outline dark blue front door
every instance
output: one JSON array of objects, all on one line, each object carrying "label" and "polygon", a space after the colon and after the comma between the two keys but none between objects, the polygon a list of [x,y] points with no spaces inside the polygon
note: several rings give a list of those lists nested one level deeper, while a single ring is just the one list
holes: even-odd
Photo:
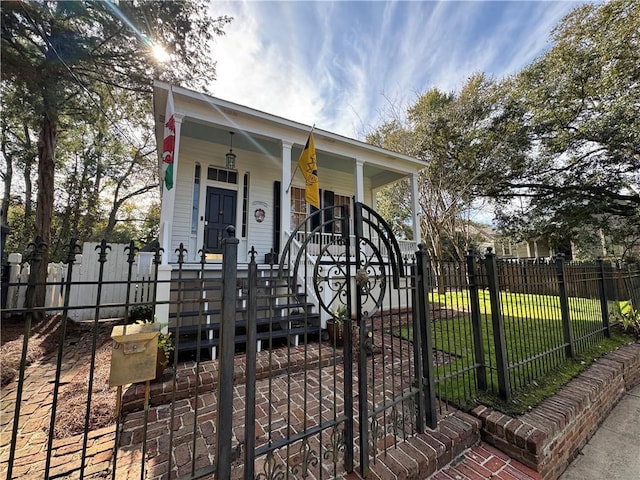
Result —
[{"label": "dark blue front door", "polygon": [[235,226],[236,214],[236,206],[237,192],[235,191],[211,187],[207,187],[207,194],[205,220],[205,245],[207,253],[222,254],[222,240],[226,234],[225,229],[230,225]]}]

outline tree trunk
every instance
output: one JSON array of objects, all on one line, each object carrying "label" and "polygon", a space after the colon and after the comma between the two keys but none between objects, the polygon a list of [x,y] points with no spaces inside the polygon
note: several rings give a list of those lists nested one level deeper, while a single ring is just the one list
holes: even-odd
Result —
[{"label": "tree trunk", "polygon": [[[45,114],[42,121],[38,145],[38,158],[39,162],[38,175],[38,186],[35,225],[35,236],[41,237],[45,245],[42,254],[42,260],[32,265],[29,278],[29,284],[26,297],[26,307],[44,307],[46,292],[46,283],[49,258],[49,247],[51,240],[51,219],[53,211],[55,159],[55,151],[57,136],[57,125]],[[38,320],[43,317],[43,311],[33,317]]]},{"label": "tree trunk", "polygon": [[438,283],[437,289],[439,294],[446,294],[445,282],[445,278],[443,265],[442,244],[442,238],[440,234],[436,234],[436,241],[435,245],[436,251],[437,284]]},{"label": "tree trunk", "polygon": [[26,150],[28,153],[25,158],[23,172],[25,185],[24,208],[25,221],[24,222],[22,235],[24,240],[34,238],[33,231],[33,194],[31,174],[35,156],[33,153],[30,134],[26,120],[23,124],[25,139]]},{"label": "tree trunk", "polygon": [[3,226],[8,225],[8,211],[10,200],[10,191],[12,182],[13,170],[13,160],[11,155],[7,154],[4,147],[4,142],[3,145],[3,154],[5,159],[6,169],[3,180],[4,186],[4,192],[2,200],[1,211],[1,217],[0,222]]},{"label": "tree trunk", "polygon": [[119,208],[121,205],[119,201],[115,201],[109,215],[108,221],[102,236],[105,240],[109,241],[117,222],[117,215]]}]

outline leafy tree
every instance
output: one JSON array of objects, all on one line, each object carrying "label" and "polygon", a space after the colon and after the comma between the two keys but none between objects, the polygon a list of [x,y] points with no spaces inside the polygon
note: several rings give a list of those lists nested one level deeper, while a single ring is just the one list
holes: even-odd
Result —
[{"label": "leafy tree", "polygon": [[[36,142],[37,136],[33,133],[36,125],[31,116],[25,114],[24,99],[26,92],[16,90],[15,86],[3,81],[2,88],[2,114],[0,118],[0,151],[4,166],[0,171],[0,176],[3,180],[4,190],[1,207],[2,213],[1,224],[10,226],[14,235],[20,239],[32,237],[34,216],[33,201],[33,174],[37,159]],[[23,206],[20,210],[22,217],[14,228],[15,216],[10,217],[9,210],[15,206],[17,197],[22,199]],[[25,186],[17,196],[12,196],[12,187],[14,183]]]},{"label": "leafy tree", "polygon": [[[506,150],[514,147],[502,139],[505,126],[502,116],[495,113],[500,106],[496,84],[480,73],[469,78],[459,93],[444,93],[437,89],[431,89],[419,97],[415,104],[408,109],[406,126],[399,120],[394,120],[384,125],[368,138],[370,142],[412,155],[423,160],[425,165],[419,174],[418,191],[421,211],[420,222],[422,237],[431,256],[442,259],[462,259],[466,250],[472,246],[470,236],[463,233],[467,231],[465,226],[469,221],[468,211],[492,183],[495,167]],[[406,225],[410,215],[409,190],[405,182],[388,188],[381,193],[380,205],[385,216],[400,230]]]},{"label": "leafy tree", "polygon": [[[377,195],[377,209],[389,224],[395,235],[405,239],[413,239],[411,224],[412,203],[408,193],[410,189],[408,181],[400,181],[383,188]],[[414,137],[408,126],[403,126],[401,119],[394,119],[383,124],[367,136],[367,141],[373,145],[412,155],[416,152]]]},{"label": "leafy tree", "polygon": [[[577,238],[585,226],[615,237],[640,235],[640,119],[638,112],[640,101],[640,3],[628,0],[614,0],[601,5],[585,4],[571,11],[553,31],[553,48],[504,85],[510,93],[504,100],[513,121],[527,127],[529,145],[522,145],[528,159],[505,157],[511,167],[507,175],[501,175],[491,194],[499,201],[501,225],[506,229],[524,236],[535,234],[558,238]],[[522,198],[522,208],[514,208],[512,198]]]},{"label": "leafy tree", "polygon": [[[222,33],[222,27],[231,20],[227,17],[212,18],[208,12],[209,4],[203,0],[191,1],[159,2],[148,0],[134,0],[115,3],[87,1],[5,1],[1,13],[1,29],[2,79],[19,91],[27,93],[24,98],[38,123],[38,171],[35,234],[49,245],[51,240],[51,221],[54,203],[54,182],[58,134],[63,117],[101,108],[100,94],[115,89],[137,95],[151,92],[151,79],[156,76],[174,83],[186,82],[199,88],[215,77],[215,65],[211,59],[211,43],[214,36]],[[159,70],[153,62],[151,46],[157,41],[170,48],[173,61],[170,69]],[[49,253],[47,249],[38,270],[32,269],[33,280],[45,279]],[[43,304],[45,292],[43,284],[38,286],[34,297],[37,306]]]}]

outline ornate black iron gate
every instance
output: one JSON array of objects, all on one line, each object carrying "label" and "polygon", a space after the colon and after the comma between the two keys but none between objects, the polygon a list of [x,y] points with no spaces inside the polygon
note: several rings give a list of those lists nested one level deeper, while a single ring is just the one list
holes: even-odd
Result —
[{"label": "ornate black iron gate", "polygon": [[[424,254],[421,250],[412,255],[402,256],[397,241],[385,221],[368,206],[355,202],[352,215],[347,206],[326,208],[314,212],[293,231],[281,257],[277,275],[268,282],[269,287],[263,294],[270,295],[285,283],[292,298],[305,298],[319,307],[321,324],[340,316],[344,341],[342,348],[338,339],[317,341],[317,348],[310,347],[305,334],[301,347],[294,351],[289,350],[285,375],[280,377],[270,376],[262,390],[256,387],[255,372],[248,367],[255,359],[255,352],[247,351],[247,392],[245,478],[271,479],[276,478],[332,478],[357,467],[365,476],[378,454],[417,432],[422,432],[426,424],[435,428],[436,418],[428,323],[423,275]],[[264,424],[257,420],[255,414],[265,408],[269,410]],[[302,313],[300,325],[309,325],[307,310]],[[249,341],[246,348],[251,349],[255,342]],[[255,298],[249,304],[258,304]]]},{"label": "ornate black iron gate", "polygon": [[[77,475],[80,479],[98,474],[106,478],[212,478],[282,479],[295,478],[337,478],[356,469],[366,474],[379,453],[428,426],[435,426],[435,406],[425,288],[425,254],[422,250],[403,256],[387,224],[367,206],[356,203],[350,207],[333,207],[315,212],[292,233],[278,264],[257,264],[254,250],[247,271],[236,263],[239,242],[232,227],[227,228],[221,268],[207,264],[206,249],[202,248],[199,264],[187,264],[183,245],[175,251],[177,262],[173,269],[160,266],[160,247],[155,249],[149,278],[133,280],[136,249],[132,242],[127,249],[128,277],[123,283],[104,279],[105,263],[122,269],[105,241],[98,246],[96,282],[72,281],[72,271],[78,248],[74,241],[70,244],[67,280],[51,284],[64,286],[64,301],[50,321],[60,323],[55,371],[25,365],[32,318],[39,309],[15,309],[9,313],[27,315],[18,382],[10,387],[16,391],[15,410],[8,408],[14,397],[4,395],[2,415],[13,412],[14,421],[2,431],[5,448],[0,450],[0,472],[7,477]],[[133,320],[133,297],[151,319],[162,309],[169,319],[166,327],[175,339],[175,352],[169,369],[154,381],[130,384],[109,397],[109,384],[93,382],[93,373],[97,354],[114,350],[108,332]],[[56,412],[67,409],[55,405],[68,378],[83,382],[85,365],[89,374],[84,426],[78,435],[55,439]],[[30,441],[19,428],[49,414],[48,446],[36,457],[20,444]],[[116,423],[92,432],[90,421],[94,416],[93,402],[96,392],[105,393],[105,405],[115,399]],[[81,330],[89,342],[70,337],[66,328],[69,312],[80,307],[93,309],[95,319]],[[96,286],[96,293],[85,303],[70,307],[70,294],[85,284]],[[342,318],[343,345],[337,339],[326,341],[325,325],[333,317]],[[46,411],[29,388],[49,385],[54,404]],[[120,304],[106,302],[102,287],[121,285],[125,291]],[[101,324],[102,309],[123,307],[125,317]],[[21,402],[24,385],[30,399]],[[75,360],[66,365],[69,350]],[[90,344],[86,351],[74,347]]]}]

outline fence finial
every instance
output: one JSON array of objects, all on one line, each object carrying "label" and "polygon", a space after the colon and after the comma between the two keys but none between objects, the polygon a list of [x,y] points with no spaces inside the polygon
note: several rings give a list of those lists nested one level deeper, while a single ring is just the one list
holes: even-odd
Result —
[{"label": "fence finial", "polygon": [[29,243],[28,247],[32,249],[31,259],[36,262],[40,262],[42,260],[44,251],[49,245],[45,242],[44,242],[42,236],[38,235],[33,242]]},{"label": "fence finial", "polygon": [[175,250],[175,253],[177,253],[177,260],[178,264],[183,264],[185,261],[185,256],[187,252],[187,251],[184,246],[183,242],[179,243],[179,248]]},{"label": "fence finial", "polygon": [[111,250],[111,246],[107,244],[107,243],[106,239],[102,239],[100,243],[95,247],[95,250],[99,252],[98,255],[98,262],[103,264],[106,263],[107,259],[107,250]]},{"label": "fence finial", "polygon": [[139,250],[135,245],[135,241],[131,240],[129,244],[125,249],[127,253],[127,263],[132,264],[135,262],[135,257],[137,253]]},{"label": "fence finial", "polygon": [[67,257],[66,261],[67,265],[73,265],[75,262],[76,256],[81,253],[82,250],[76,238],[71,238],[69,244],[69,248]]}]

